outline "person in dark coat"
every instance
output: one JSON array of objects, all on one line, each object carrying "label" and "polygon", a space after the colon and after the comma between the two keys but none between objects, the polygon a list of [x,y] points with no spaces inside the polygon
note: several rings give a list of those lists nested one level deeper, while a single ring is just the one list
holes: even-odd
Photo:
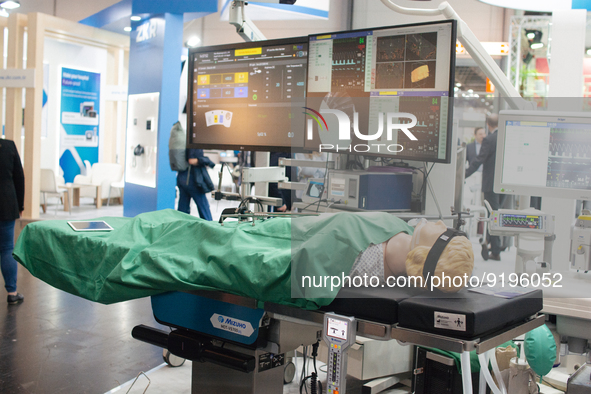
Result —
[{"label": "person in dark coat", "polygon": [[207,166],[212,168],[216,165],[210,159],[204,156],[202,149],[187,149],[186,152],[188,162],[190,166],[187,170],[178,172],[177,179],[177,185],[179,189],[179,194],[178,211],[190,214],[190,201],[192,197],[197,206],[200,218],[211,221],[212,217],[208,200],[206,194],[214,190],[214,186],[207,171]]},{"label": "person in dark coat", "polygon": [[[490,204],[493,210],[497,210],[503,206],[506,196],[494,193],[494,185],[497,141],[498,115],[492,114],[487,117],[487,125],[490,132],[487,137],[483,140],[479,155],[473,161],[470,165],[465,174],[466,178],[473,174],[483,164],[482,179],[482,190],[484,197]],[[481,254],[484,260],[492,259],[493,260],[500,260],[501,244],[500,236],[491,236],[487,232],[487,238],[490,242],[490,257],[487,244],[483,242]]]},{"label": "person in dark coat", "polygon": [[12,256],[14,245],[14,234],[15,220],[20,217],[24,208],[24,174],[19,154],[13,141],[0,139],[0,263],[2,275],[4,279],[6,291],[8,292],[7,301],[10,304],[16,304],[20,303],[24,300],[24,296],[16,291],[17,277],[17,262]]},{"label": "person in dark coat", "polygon": [[[474,134],[474,141],[466,146],[466,160],[468,161],[468,165],[471,165],[476,158],[480,152],[482,146],[482,142],[486,136],[486,132],[485,132],[484,128],[480,127],[475,129]],[[481,164],[477,171],[482,172],[483,169]]]}]

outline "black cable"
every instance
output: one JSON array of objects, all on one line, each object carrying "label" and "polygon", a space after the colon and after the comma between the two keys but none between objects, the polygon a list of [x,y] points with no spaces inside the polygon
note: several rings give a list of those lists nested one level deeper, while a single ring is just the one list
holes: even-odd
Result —
[{"label": "black cable", "polygon": [[317,208],[316,209],[316,213],[318,213],[319,208],[321,200],[322,200],[322,195],[323,195],[325,190],[327,190],[327,184],[326,186],[327,180],[328,170],[329,154],[327,154],[326,162],[325,171],[323,182],[323,186],[324,186],[323,190],[319,197],[318,202]]},{"label": "black cable", "polygon": [[[317,204],[321,202],[326,202],[326,203],[330,202],[329,200],[325,199],[321,199],[321,200],[313,202],[302,208],[302,210],[304,210],[313,205]],[[328,203],[326,206],[328,207]]]},{"label": "black cable", "polygon": [[299,391],[300,389],[300,394],[302,394],[302,388],[305,383],[305,379],[306,359],[307,348],[305,345],[303,348],[303,358],[302,371],[300,379],[300,384]]},{"label": "black cable", "polygon": [[[424,181],[421,187],[420,193],[419,193],[421,198],[423,197],[423,193],[426,191],[428,176],[429,176],[431,171],[433,168],[435,163],[434,162],[431,166],[431,167],[427,173],[425,174],[424,172]],[[427,168],[428,164],[426,161],[424,164],[425,165],[425,169]]]},{"label": "black cable", "polygon": [[262,202],[258,198],[252,197],[247,197],[243,199],[242,198],[241,202],[238,207],[238,213],[241,214],[249,212],[248,208],[248,204],[251,203],[257,204],[261,212],[263,212],[263,207]]},{"label": "black cable", "polygon": [[[307,393],[308,392],[306,383],[308,379],[310,379],[311,387],[311,394],[322,394],[322,385],[318,378],[318,372],[316,362],[316,358],[318,354],[318,348],[320,343],[319,341],[312,345],[312,353],[314,372],[304,378],[303,379],[300,384],[300,394],[302,394],[302,388],[305,387]],[[302,369],[303,372],[305,372],[307,365],[305,363]],[[305,347],[305,352],[307,355],[307,347]],[[306,375],[308,373],[303,373]]]}]

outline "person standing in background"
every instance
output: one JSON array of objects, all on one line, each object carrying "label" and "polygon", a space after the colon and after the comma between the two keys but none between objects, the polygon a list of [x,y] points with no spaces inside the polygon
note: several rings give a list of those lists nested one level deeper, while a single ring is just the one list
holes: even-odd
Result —
[{"label": "person standing in background", "polygon": [[[484,128],[476,128],[474,132],[474,141],[466,146],[466,160],[468,161],[468,165],[471,165],[472,163],[480,153],[482,142],[486,136],[486,132],[485,132]],[[478,172],[482,172],[483,166],[481,165],[477,170]]]},{"label": "person standing in background", "polygon": [[[482,177],[482,190],[485,200],[487,200],[493,210],[497,210],[503,206],[506,195],[501,195],[494,193],[494,183],[497,140],[498,114],[492,114],[487,117],[487,126],[490,133],[483,140],[480,152],[470,165],[465,174],[466,178],[473,174],[481,165],[483,166]],[[487,242],[483,242],[481,254],[484,260],[492,259],[500,262],[501,242],[500,236],[491,236],[487,231],[487,240],[489,240],[491,246],[490,251],[490,257]]]},{"label": "person standing in background", "polygon": [[212,217],[208,200],[206,194],[214,190],[214,186],[207,171],[207,166],[212,168],[216,165],[210,159],[204,156],[202,149],[187,149],[186,153],[189,166],[187,170],[178,172],[177,179],[177,185],[179,189],[179,194],[178,211],[190,214],[190,202],[192,197],[197,206],[200,218],[211,221]]},{"label": "person standing in background", "polygon": [[24,296],[16,291],[18,264],[12,255],[14,246],[14,236],[15,220],[20,217],[24,208],[24,174],[20,158],[16,146],[13,141],[0,139],[0,262],[2,275],[4,279],[6,291],[8,292],[7,299],[8,304],[18,304],[24,301]]}]

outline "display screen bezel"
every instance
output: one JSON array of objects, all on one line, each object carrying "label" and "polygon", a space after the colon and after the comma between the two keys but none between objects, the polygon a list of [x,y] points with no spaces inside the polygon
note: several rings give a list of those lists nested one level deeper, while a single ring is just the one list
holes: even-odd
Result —
[{"label": "display screen bezel", "polygon": [[[402,154],[388,155],[373,152],[351,153],[356,155],[376,157],[382,157],[400,160],[415,161],[451,164],[451,151],[453,135],[453,115],[454,97],[455,75],[456,52],[457,30],[457,21],[453,20],[442,20],[437,21],[390,26],[383,26],[370,28],[314,34],[308,36],[311,42],[314,37],[338,34],[355,33],[384,30],[396,28],[408,28],[435,25],[447,24],[451,25],[450,68],[448,98],[447,134],[446,147],[446,154],[444,159],[428,157],[412,156]],[[304,140],[304,150],[307,152],[314,152],[315,150],[305,145],[307,140]],[[308,85],[306,82],[306,96],[308,99]],[[337,153],[337,150],[325,150],[329,152]],[[308,54],[310,51],[310,42],[308,45]],[[340,150],[341,154],[345,151]]]},{"label": "display screen bezel", "polygon": [[[191,141],[191,136],[193,133],[193,125],[191,121],[191,117],[193,113],[193,84],[194,72],[193,61],[195,55],[200,53],[252,48],[255,47],[278,46],[285,45],[304,44],[308,45],[308,36],[291,38],[237,43],[194,48],[189,50],[188,63],[189,61],[188,76],[187,115],[187,148],[200,149],[232,150],[251,151],[280,152],[303,152],[303,139],[301,142],[302,147],[292,144],[283,146],[269,145],[243,144],[230,144],[196,143]],[[306,55],[306,72],[308,59]]]},{"label": "display screen bezel", "polygon": [[507,122],[513,121],[526,122],[541,122],[562,124],[583,124],[588,125],[591,129],[591,114],[587,113],[575,112],[535,111],[523,111],[507,110],[499,112],[499,119],[497,135],[497,145],[495,162],[494,183],[493,189],[495,193],[504,194],[525,195],[543,197],[576,199],[585,200],[591,199],[591,189],[563,188],[553,186],[535,185],[526,185],[513,183],[503,180],[505,170],[504,166],[505,158],[505,147],[507,143]]}]

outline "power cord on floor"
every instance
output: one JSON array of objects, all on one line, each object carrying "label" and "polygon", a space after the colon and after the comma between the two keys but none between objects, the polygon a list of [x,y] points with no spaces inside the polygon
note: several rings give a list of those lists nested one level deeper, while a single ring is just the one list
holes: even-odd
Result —
[{"label": "power cord on floor", "polygon": [[[318,354],[318,350],[320,343],[319,341],[312,345],[312,352],[314,371],[310,375],[303,378],[300,384],[300,394],[302,394],[302,388],[305,387],[308,393],[307,389],[306,380],[310,379],[311,386],[311,390],[310,394],[322,394],[322,385],[320,381],[318,381],[318,371],[316,363],[316,358]],[[305,373],[306,365],[304,356],[304,365],[302,370],[303,374],[302,377]],[[305,349],[304,354],[305,356],[307,348]]]}]

